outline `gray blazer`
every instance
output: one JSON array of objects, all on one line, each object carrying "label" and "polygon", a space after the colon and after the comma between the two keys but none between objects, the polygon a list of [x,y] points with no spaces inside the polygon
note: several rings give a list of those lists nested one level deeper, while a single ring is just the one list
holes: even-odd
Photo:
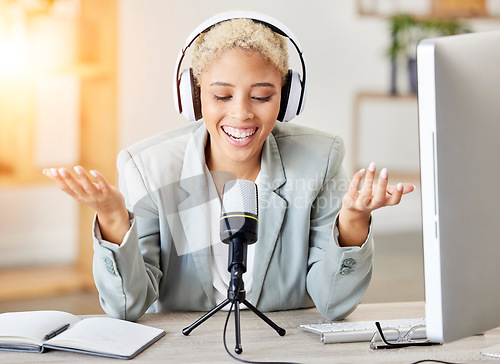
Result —
[{"label": "gray blazer", "polygon": [[[205,173],[204,149],[208,133],[202,121],[150,138],[120,152],[118,159],[120,175],[120,188],[125,197],[131,220],[131,227],[120,246],[102,240],[97,222],[94,223],[94,276],[103,309],[111,316],[136,321],[150,306],[157,311],[207,311],[215,306],[214,291],[210,266],[210,226],[207,177]],[[259,206],[258,242],[256,242],[252,292],[246,298],[262,311],[282,310],[316,306],[326,319],[341,319],[354,310],[369,284],[372,272],[373,244],[371,233],[362,247],[341,248],[336,241],[336,218],[349,182],[341,166],[344,152],[342,139],[294,124],[278,123],[263,146],[258,196]]]}]

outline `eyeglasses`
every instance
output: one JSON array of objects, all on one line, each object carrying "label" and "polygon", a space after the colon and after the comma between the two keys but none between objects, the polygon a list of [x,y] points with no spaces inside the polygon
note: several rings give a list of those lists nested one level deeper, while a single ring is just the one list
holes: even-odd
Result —
[{"label": "eyeglasses", "polygon": [[[416,340],[412,339],[412,337],[416,331],[425,327],[423,324],[414,326],[409,329],[404,335],[396,328],[386,328],[382,329],[379,322],[375,322],[378,331],[374,333],[374,334],[370,342],[370,349],[386,349],[399,348],[411,346],[428,346],[436,344],[427,340]],[[376,343],[378,339],[382,339],[383,344]]]}]

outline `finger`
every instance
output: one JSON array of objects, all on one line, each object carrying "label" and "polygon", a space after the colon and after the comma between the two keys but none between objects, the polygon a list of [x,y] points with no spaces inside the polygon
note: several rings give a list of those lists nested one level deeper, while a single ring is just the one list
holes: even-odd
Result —
[{"label": "finger", "polygon": [[403,194],[405,194],[413,192],[415,190],[415,186],[411,184],[407,183],[402,183],[403,189]]},{"label": "finger", "polygon": [[347,194],[352,198],[355,199],[358,193],[361,182],[366,173],[366,169],[361,169],[361,170],[354,174],[350,182]]},{"label": "finger", "polygon": [[387,188],[387,193],[390,195],[399,188],[402,189],[402,194],[404,195],[412,192],[415,191],[416,187],[412,184],[406,183],[397,183],[399,184],[395,186],[393,185],[389,185]]},{"label": "finger", "polygon": [[79,178],[79,180],[83,188],[86,192],[90,194],[94,194],[98,191],[97,186],[90,178],[85,169],[81,166],[75,166],[74,169],[77,174]]},{"label": "finger", "polygon": [[344,195],[343,198],[343,206],[347,208],[352,208],[356,202],[361,181],[367,171],[365,169],[361,169],[361,170],[354,174],[350,182],[348,190]]},{"label": "finger", "polygon": [[56,168],[46,168],[48,169],[43,169],[43,174],[53,180],[57,182],[60,180],[60,177],[58,172]]},{"label": "finger", "polygon": [[386,201],[387,190],[388,180],[388,172],[386,168],[383,168],[379,174],[378,183],[376,187],[374,195],[371,202],[372,206],[370,207],[375,208],[376,208],[380,207],[384,205]]},{"label": "finger", "polygon": [[57,186],[63,191],[72,197],[76,198],[77,196],[75,192],[67,185],[65,181],[59,173],[58,169],[54,168],[49,168],[51,169],[46,169],[44,170],[44,174],[56,182]]},{"label": "finger", "polygon": [[373,183],[375,178],[375,174],[376,168],[375,162],[371,162],[366,173],[365,178],[362,189],[361,188],[361,193],[371,197],[372,193]]},{"label": "finger", "polygon": [[389,206],[398,205],[401,200],[403,193],[403,191],[404,187],[402,183],[398,183],[398,185],[396,186],[391,185],[387,187],[387,194],[391,196],[386,200],[385,206]]},{"label": "finger", "polygon": [[368,209],[372,199],[372,193],[374,178],[376,167],[373,161],[369,166],[364,179],[363,185],[359,192],[357,202],[360,208]]},{"label": "finger", "polygon": [[72,173],[65,168],[58,168],[58,173],[60,177],[73,192],[79,196],[85,195],[86,193],[81,184],[73,175]]},{"label": "finger", "polygon": [[104,192],[109,190],[110,186],[110,185],[106,179],[101,173],[96,170],[90,170],[90,172],[89,173],[95,178],[100,190]]},{"label": "finger", "polygon": [[405,183],[398,183],[398,185],[390,185],[387,187],[389,192],[389,190],[393,191],[397,189],[399,185],[401,187],[404,195],[405,194],[406,194],[414,191],[416,188],[413,184]]}]

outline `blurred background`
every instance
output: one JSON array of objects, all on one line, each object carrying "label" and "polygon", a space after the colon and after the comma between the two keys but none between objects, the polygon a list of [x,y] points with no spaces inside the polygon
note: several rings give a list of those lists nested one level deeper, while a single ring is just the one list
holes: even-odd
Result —
[{"label": "blurred background", "polygon": [[[79,314],[102,313],[92,278],[92,249],[91,228],[93,213],[58,190],[41,172],[43,168],[80,164],[89,169],[98,169],[116,184],[117,177],[115,164],[118,151],[144,138],[186,124],[185,120],[174,111],[172,80],[177,55],[191,31],[205,19],[224,10],[245,9],[267,13],[287,25],[301,42],[307,64],[307,102],[303,114],[292,121],[342,136],[346,145],[345,169],[350,174],[376,160],[378,168],[388,167],[391,182],[407,181],[416,185],[416,192],[406,197],[400,206],[377,211],[374,217],[376,251],[373,281],[362,302],[412,301],[424,299],[418,156],[418,130],[415,73],[415,49],[419,39],[452,34],[500,29],[500,0],[390,0],[324,1],[256,0],[220,0],[208,2],[191,0],[0,0],[0,312],[15,310],[56,309]],[[298,57],[290,47],[292,69],[300,70]],[[189,58],[182,65],[189,67]]]}]

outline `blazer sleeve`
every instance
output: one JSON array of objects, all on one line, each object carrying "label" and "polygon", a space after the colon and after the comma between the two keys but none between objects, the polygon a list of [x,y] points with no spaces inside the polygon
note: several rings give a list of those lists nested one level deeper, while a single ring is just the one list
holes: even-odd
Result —
[{"label": "blazer sleeve", "polygon": [[374,246],[371,228],[367,239],[361,247],[340,247],[337,242],[336,231],[336,225],[343,198],[349,184],[347,177],[341,166],[344,150],[341,139],[336,138],[330,153],[324,182],[313,204],[311,213],[308,269],[306,282],[308,292],[321,314],[327,319],[331,320],[344,318],[352,312],[356,307],[369,284],[372,274],[373,252]]},{"label": "blazer sleeve", "polygon": [[130,216],[131,226],[120,246],[102,240],[96,218],[93,231],[94,249],[93,271],[96,285],[99,292],[101,306],[108,315],[112,317],[134,321],[140,317],[158,298],[159,290],[159,281],[162,276],[160,268],[160,240],[158,210],[135,162],[127,151],[121,151],[118,158],[118,166],[120,173],[120,189],[125,198],[127,207]]}]

